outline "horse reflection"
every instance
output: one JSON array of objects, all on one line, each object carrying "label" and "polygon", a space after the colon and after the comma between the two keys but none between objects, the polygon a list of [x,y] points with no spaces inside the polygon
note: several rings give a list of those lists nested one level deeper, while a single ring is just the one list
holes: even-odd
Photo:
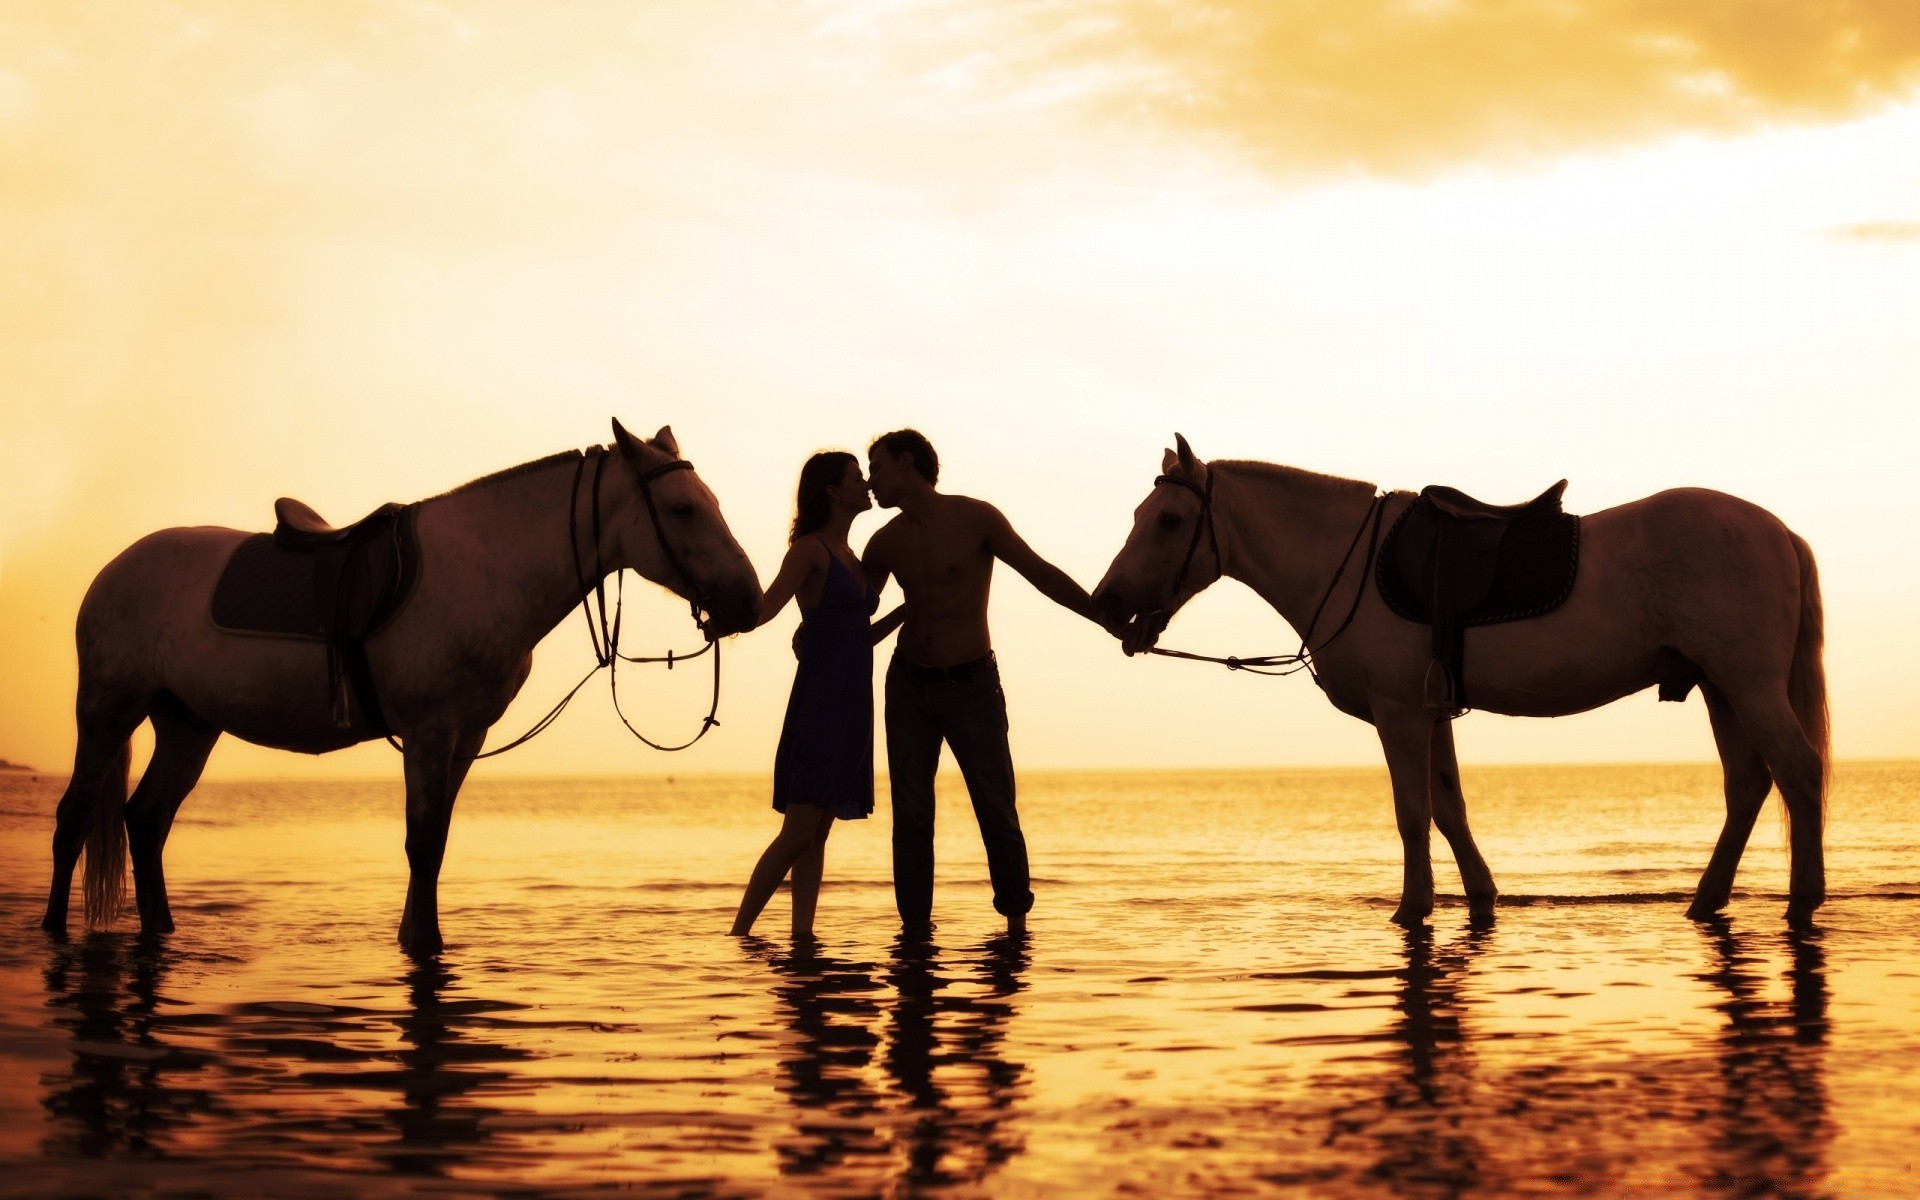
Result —
[{"label": "horse reflection", "polygon": [[781,1174],[810,1175],[840,1168],[863,1156],[881,1157],[887,1150],[875,1131],[884,1103],[865,1079],[880,1041],[873,1028],[880,1010],[874,995],[883,985],[874,978],[874,964],[838,959],[802,945],[789,954],[776,953],[767,945],[766,962],[779,975],[773,993],[793,1037],[781,1057],[782,1090],[800,1110],[797,1123],[802,1137],[778,1144]]},{"label": "horse reflection", "polygon": [[448,998],[460,978],[439,956],[418,956],[402,980],[410,1000],[397,1025],[404,1047],[398,1051],[399,1069],[376,1078],[397,1090],[403,1105],[391,1118],[399,1133],[396,1142],[374,1153],[398,1172],[441,1176],[449,1165],[473,1163],[474,1150],[493,1139],[487,1122],[502,1110],[467,1102],[468,1095],[512,1078],[504,1071],[474,1069],[476,1063],[514,1061],[529,1057],[528,1052],[471,1036],[477,1014],[520,1006],[502,1003]]},{"label": "horse reflection", "polygon": [[[1835,1132],[1823,1075],[1825,1047],[1829,1026],[1825,955],[1818,927],[1793,927],[1764,939],[1735,931],[1730,921],[1719,917],[1701,927],[1716,957],[1713,968],[1697,977],[1723,990],[1727,997],[1714,1006],[1726,1019],[1719,1037],[1719,1071],[1723,1084],[1712,1143],[1718,1159],[1712,1174],[1731,1181],[1731,1189],[1741,1194],[1807,1195],[1822,1190],[1827,1154]],[[1789,961],[1784,976],[1788,986],[1788,1000],[1767,999],[1761,943],[1783,936]]]},{"label": "horse reflection", "polygon": [[195,1086],[207,1057],[170,1042],[162,1007],[167,977],[179,955],[160,945],[113,934],[97,934],[53,946],[44,974],[52,1025],[71,1032],[74,1058],[68,1071],[44,1075],[42,1104],[51,1120],[42,1148],[48,1155],[98,1157],[161,1155],[170,1151],[178,1134],[205,1117],[230,1115],[210,1088]]},{"label": "horse reflection", "polygon": [[1365,1175],[1397,1191],[1458,1195],[1479,1182],[1486,1152],[1472,1124],[1464,1118],[1476,1111],[1477,1064],[1465,1019],[1469,1006],[1462,989],[1472,961],[1491,944],[1492,929],[1480,926],[1438,949],[1429,928],[1410,928],[1404,935],[1404,963],[1395,1002],[1396,1016],[1385,1037],[1394,1047],[1387,1057],[1391,1067],[1381,1094],[1364,1102],[1365,1114],[1335,1112],[1330,1142],[1346,1130],[1362,1130],[1378,1149]]},{"label": "horse reflection", "polygon": [[[897,992],[883,1064],[906,1103],[910,1120],[901,1127],[906,1159],[901,1176],[909,1187],[980,1182],[1025,1149],[1025,1136],[1007,1126],[1027,1088],[1028,1068],[1005,1057],[1006,1029],[1016,1009],[1010,999],[1026,989],[1024,973],[1030,961],[1028,934],[1003,933],[987,940],[967,962],[973,980],[942,972],[939,948],[924,939],[904,936],[896,941],[886,980]],[[968,983],[984,990],[969,995]]]}]

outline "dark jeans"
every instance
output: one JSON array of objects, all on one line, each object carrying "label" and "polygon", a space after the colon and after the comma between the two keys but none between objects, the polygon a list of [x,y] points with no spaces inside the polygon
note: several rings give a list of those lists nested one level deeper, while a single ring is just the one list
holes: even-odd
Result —
[{"label": "dark jeans", "polygon": [[1015,805],[1015,777],[1007,740],[1008,720],[997,667],[990,655],[978,663],[936,674],[895,656],[886,676],[885,726],[890,768],[893,821],[892,843],[896,903],[904,926],[919,927],[930,922],[934,872],[935,776],[943,740],[951,748],[964,778],[985,845],[997,912],[1010,916],[1024,915],[1033,907],[1027,852]]}]

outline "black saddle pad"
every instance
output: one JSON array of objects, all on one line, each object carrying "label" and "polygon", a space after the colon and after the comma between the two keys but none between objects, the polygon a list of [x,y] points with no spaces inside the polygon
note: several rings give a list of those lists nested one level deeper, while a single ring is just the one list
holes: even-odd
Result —
[{"label": "black saddle pad", "polygon": [[412,589],[417,557],[412,508],[395,508],[391,515],[365,521],[350,541],[310,550],[288,550],[279,546],[270,532],[252,535],[236,546],[216,586],[210,606],[214,625],[229,632],[327,642],[336,621],[342,638],[362,638],[378,630],[397,613]]},{"label": "black saddle pad", "polygon": [[[1578,567],[1580,523],[1578,515],[1556,512],[1510,521],[1495,546],[1476,545],[1467,537],[1455,537],[1455,550],[1472,557],[1456,560],[1452,572],[1460,604],[1455,614],[1459,627],[1488,625],[1545,615],[1561,605],[1572,590]],[[1422,624],[1432,624],[1436,545],[1439,522],[1446,519],[1424,500],[1411,504],[1390,528],[1377,560],[1376,583],[1384,600],[1397,615]]]}]

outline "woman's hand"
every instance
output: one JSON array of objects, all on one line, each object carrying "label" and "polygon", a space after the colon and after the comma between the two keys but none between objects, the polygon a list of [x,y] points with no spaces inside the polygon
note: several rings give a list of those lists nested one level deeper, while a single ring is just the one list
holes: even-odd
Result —
[{"label": "woman's hand", "polygon": [[877,645],[902,624],[907,617],[907,605],[901,604],[879,619],[871,623],[870,628],[871,643]]}]

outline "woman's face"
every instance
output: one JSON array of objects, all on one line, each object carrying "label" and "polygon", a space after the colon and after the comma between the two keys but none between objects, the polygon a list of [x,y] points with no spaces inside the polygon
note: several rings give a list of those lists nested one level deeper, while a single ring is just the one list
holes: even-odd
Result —
[{"label": "woman's face", "polygon": [[866,511],[872,507],[868,485],[856,461],[847,464],[841,480],[829,491],[839,505],[855,513]]}]

